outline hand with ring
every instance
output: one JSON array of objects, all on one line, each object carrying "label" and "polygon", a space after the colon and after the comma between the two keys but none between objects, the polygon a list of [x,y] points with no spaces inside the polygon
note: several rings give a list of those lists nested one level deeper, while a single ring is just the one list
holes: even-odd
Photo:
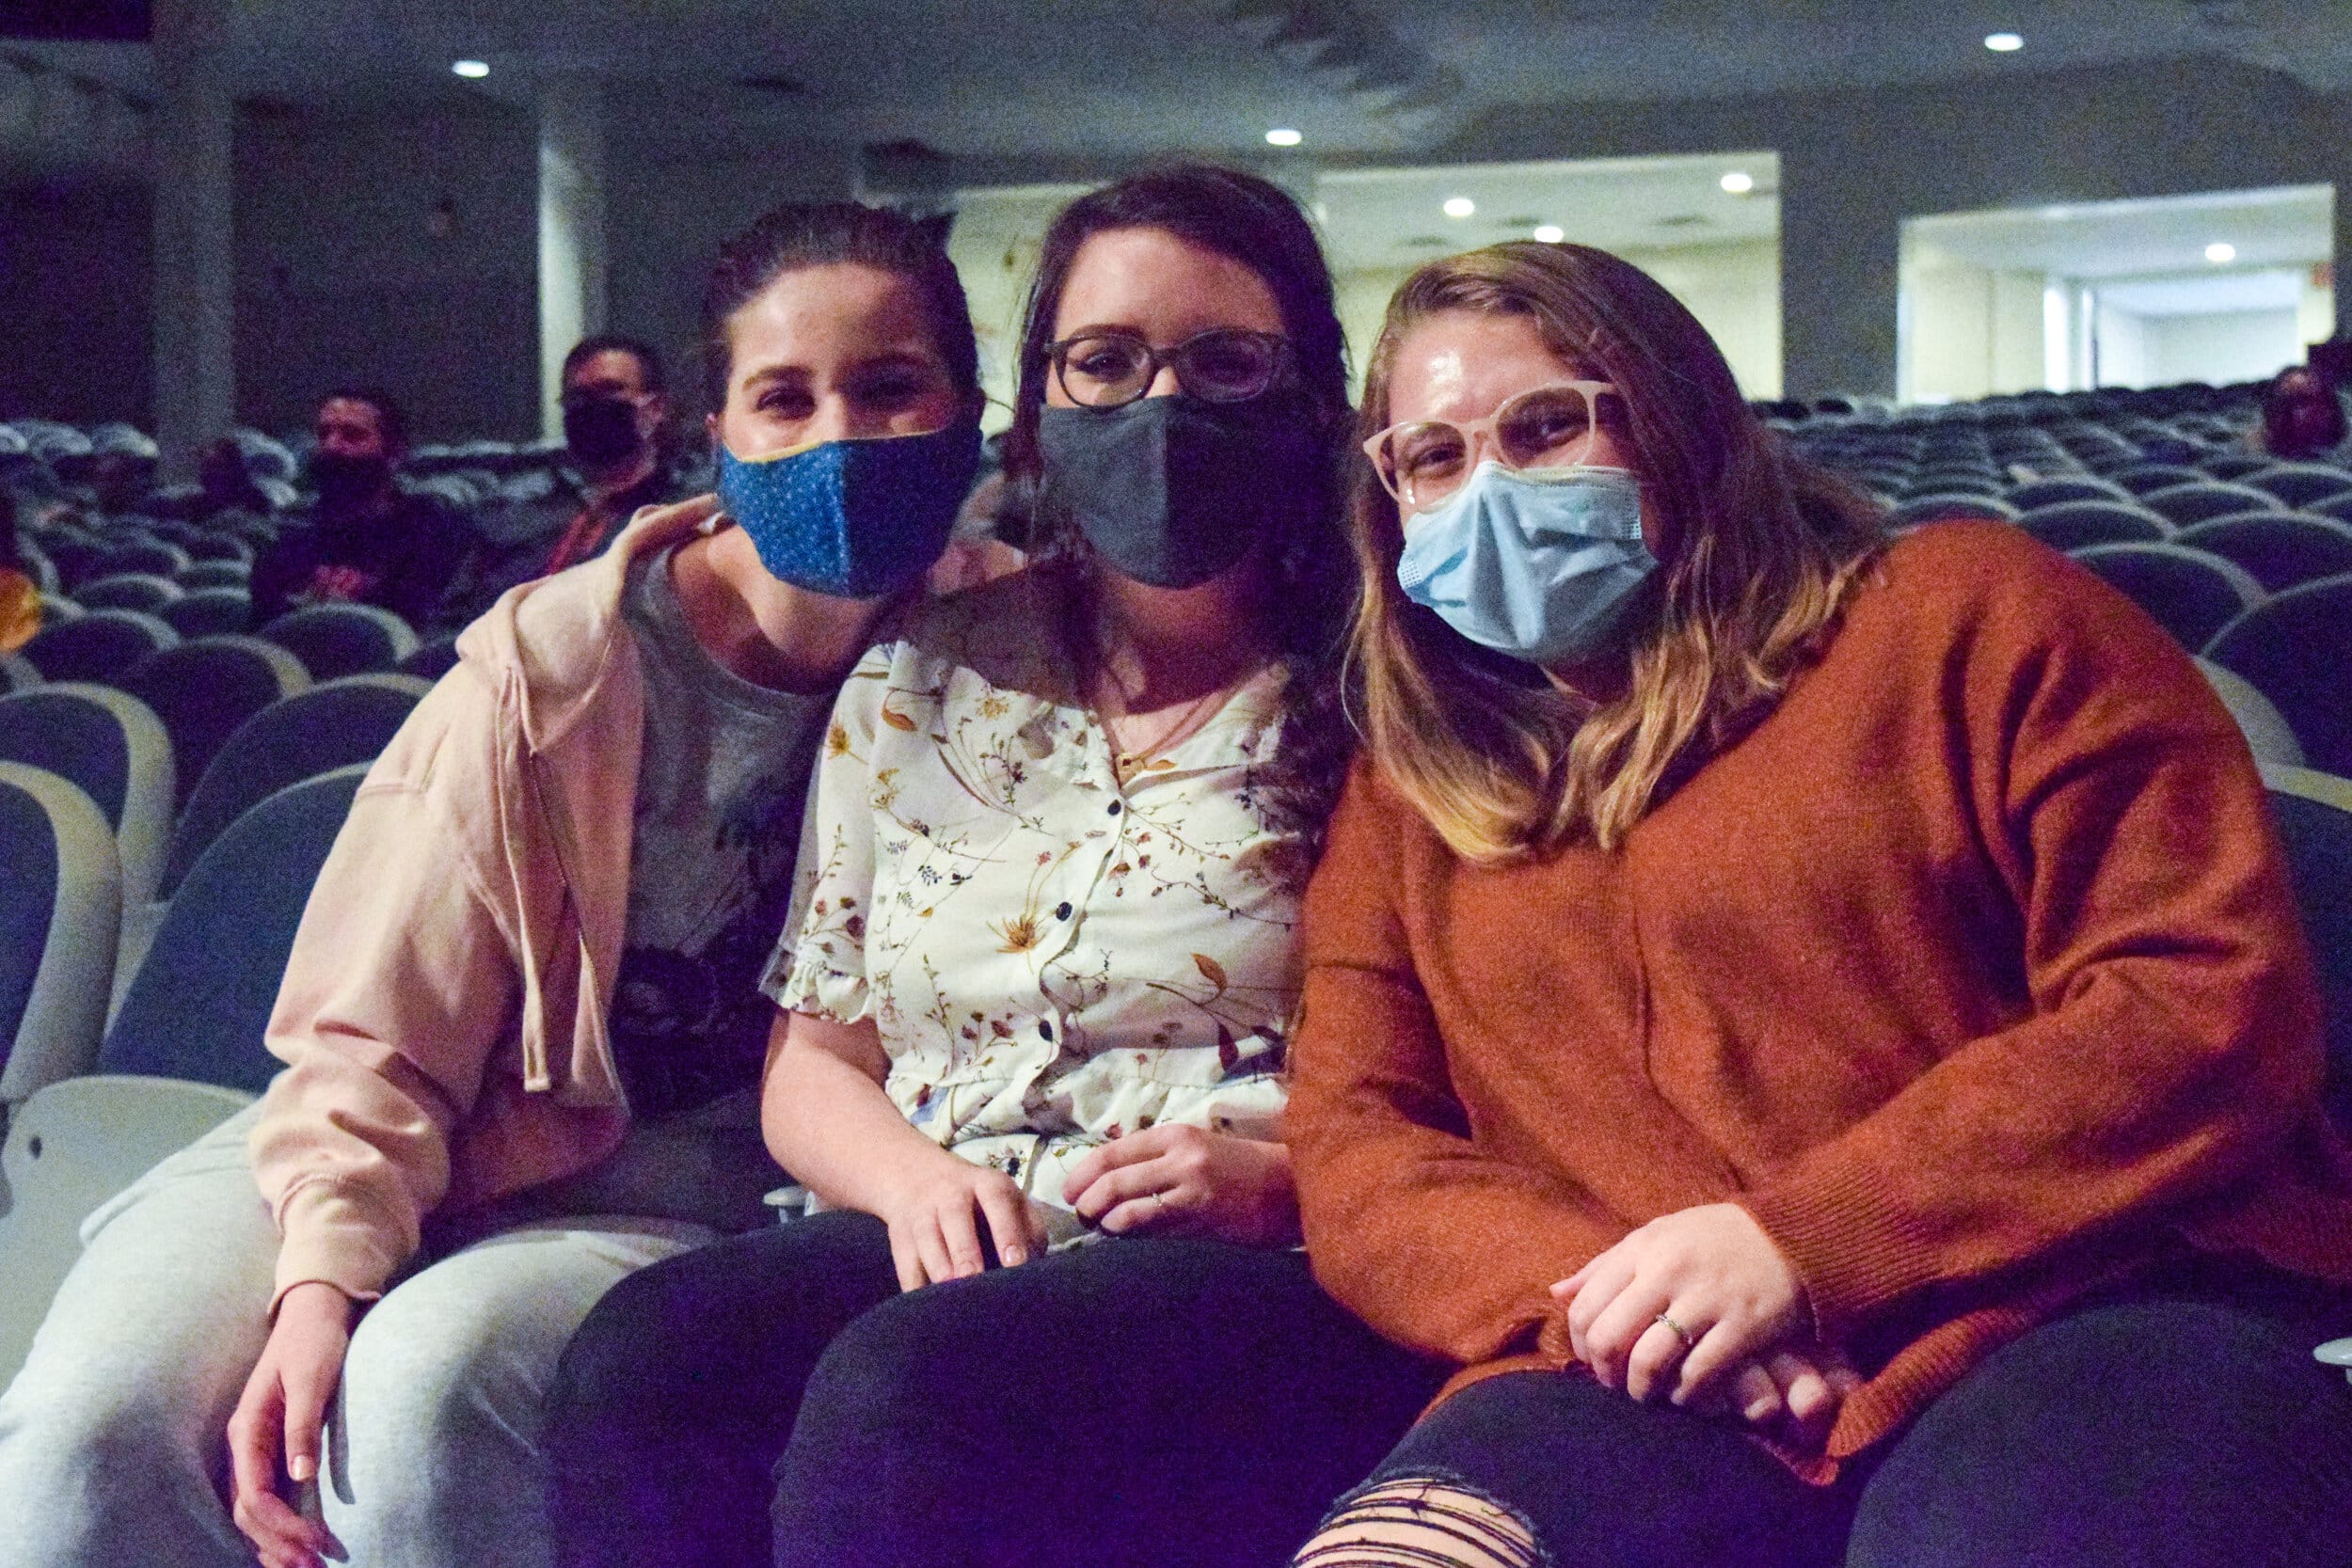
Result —
[{"label": "hand with ring", "polygon": [[1062,1197],[1080,1216],[1112,1234],[1205,1235],[1247,1244],[1279,1246],[1298,1239],[1298,1219],[1287,1149],[1281,1144],[1212,1132],[1186,1124],[1168,1123],[1111,1139],[1091,1151],[1072,1169]]},{"label": "hand with ring", "polygon": [[1641,1226],[1550,1290],[1565,1307],[1571,1343],[1578,1357],[1600,1383],[1645,1402],[1664,1395],[1679,1407],[1724,1398],[1721,1384],[1782,1349],[1803,1350],[1809,1316],[1794,1269],[1755,1219],[1736,1204],[1717,1203],[1682,1210]]}]

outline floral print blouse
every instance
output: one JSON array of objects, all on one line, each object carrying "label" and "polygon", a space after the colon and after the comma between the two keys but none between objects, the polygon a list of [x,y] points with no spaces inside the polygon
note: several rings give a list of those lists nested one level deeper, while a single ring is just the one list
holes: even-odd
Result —
[{"label": "floral print blouse", "polygon": [[820,753],[801,847],[793,915],[763,984],[778,1006],[847,1022],[873,1019],[890,1062],[884,1088],[910,1121],[960,1156],[1007,1171],[1038,1201],[1059,1207],[1067,1170],[1095,1144],[1168,1120],[1272,1139],[1281,1102],[1284,1030],[1302,984],[1295,920],[1308,865],[1300,837],[1269,822],[1262,782],[1277,740],[1279,672],[1265,671],[1239,689],[1203,726],[1122,777],[1109,738],[1055,657],[1041,591],[1026,572],[919,609],[898,638],[869,650],[845,684]]}]

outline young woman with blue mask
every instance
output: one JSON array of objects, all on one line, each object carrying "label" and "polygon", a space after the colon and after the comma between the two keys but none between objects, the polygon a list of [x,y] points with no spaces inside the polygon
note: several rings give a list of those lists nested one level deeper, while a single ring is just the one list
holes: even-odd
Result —
[{"label": "young woman with blue mask", "polygon": [[771,1012],[756,982],[787,905],[808,772],[843,675],[936,554],[970,478],[979,403],[975,338],[938,230],[892,214],[840,204],[780,210],[730,243],[710,280],[713,393],[723,496],[641,513],[599,559],[511,591],[459,640],[460,658],[374,764],[317,884],[282,982],[266,1043],[288,1063],[258,1105],[164,1164],[102,1212],[0,1413],[0,1564],[19,1568],[139,1563],[157,1568],[310,1568],[323,1560],[456,1568],[533,1568],[546,1562],[539,1398],[573,1325],[627,1272],[759,1222],[762,1194],[784,1179],[759,1147],[755,1094]]},{"label": "young woman with blue mask", "polygon": [[555,1527],[564,1563],[1245,1563],[1279,1561],[1347,1474],[1384,1449],[1435,1386],[1425,1363],[1382,1343],[1317,1292],[1298,1252],[1288,1155],[1279,1130],[1285,1039],[1296,996],[1296,902],[1348,752],[1335,673],[1352,593],[1335,492],[1347,413],[1342,340],[1314,233],[1291,198],[1252,176],[1184,166],[1128,179],[1073,203],[1049,229],[1028,312],[1008,472],[1038,523],[1026,572],[922,610],[852,673],[819,764],[794,913],[767,980],[781,1013],[764,1101],[769,1147],[828,1210],[641,1276],[587,1322],[564,1359],[551,1407]]},{"label": "young woman with blue mask", "polygon": [[1459,1369],[1441,1398],[1295,1559],[1301,1568],[1528,1568],[1549,1561],[1705,1568],[1949,1568],[2331,1561],[2352,1500],[2352,1392],[2311,1351],[2352,1329],[2352,1153],[2323,1110],[2319,1007],[2259,776],[2228,715],[2161,628],[2094,578],[2001,523],[1943,522],[1889,544],[1877,508],[1787,451],[1746,408],[1715,344],[1656,281],[1597,250],[1522,242],[1429,264],[1398,292],[1368,371],[1354,528],[1365,598],[1354,637],[1367,739],[1307,905],[1308,973],[1287,1125],[1317,1278],[1384,1333]]}]

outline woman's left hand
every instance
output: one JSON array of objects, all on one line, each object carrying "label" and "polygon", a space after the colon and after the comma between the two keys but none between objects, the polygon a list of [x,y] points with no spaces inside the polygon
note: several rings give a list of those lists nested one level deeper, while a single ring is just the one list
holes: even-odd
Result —
[{"label": "woman's left hand", "polygon": [[1678,1406],[1706,1395],[1716,1380],[1805,1335],[1808,1312],[1800,1281],[1785,1256],[1743,1208],[1719,1202],[1669,1213],[1634,1230],[1550,1290],[1554,1297],[1566,1302],[1571,1342],[1577,1355],[1602,1384],[1645,1402],[1664,1392]]},{"label": "woman's left hand", "polygon": [[1073,1168],[1064,1187],[1064,1198],[1080,1216],[1114,1234],[1139,1233],[1203,1235],[1248,1245],[1281,1246],[1298,1239],[1299,1220],[1287,1148],[1279,1143],[1249,1139],[1171,1122],[1117,1138],[1095,1148]]}]

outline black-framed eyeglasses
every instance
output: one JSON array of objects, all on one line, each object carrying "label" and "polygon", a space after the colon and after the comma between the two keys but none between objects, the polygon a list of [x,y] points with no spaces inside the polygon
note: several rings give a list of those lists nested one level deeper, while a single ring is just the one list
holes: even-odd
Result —
[{"label": "black-framed eyeglasses", "polygon": [[1089,333],[1047,344],[1045,352],[1064,394],[1079,406],[1102,408],[1119,407],[1143,398],[1163,366],[1172,366],[1183,392],[1200,401],[1224,404],[1259,397],[1281,380],[1289,365],[1288,341],[1279,335],[1237,328],[1213,328],[1165,348],[1155,348],[1132,333]]}]

